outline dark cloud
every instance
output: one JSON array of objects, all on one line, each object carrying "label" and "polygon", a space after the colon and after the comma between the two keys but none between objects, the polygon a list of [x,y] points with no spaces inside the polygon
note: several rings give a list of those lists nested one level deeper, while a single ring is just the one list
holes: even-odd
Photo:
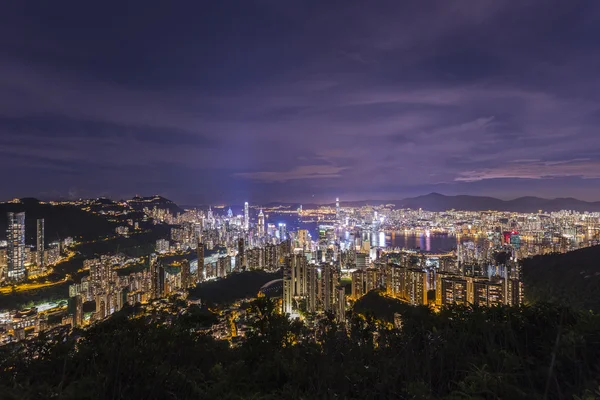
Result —
[{"label": "dark cloud", "polygon": [[116,197],[158,192],[184,203],[221,201],[324,200],[338,195],[347,198],[399,197],[433,191],[486,194],[508,197],[541,193],[599,199],[600,137],[597,132],[600,98],[599,5],[595,2],[533,1],[505,2],[492,1],[311,1],[284,2],[259,0],[223,2],[105,2],[94,5],[80,2],[12,2],[2,6],[0,24],[0,167],[12,177],[0,190],[3,199],[16,196],[109,195]]}]

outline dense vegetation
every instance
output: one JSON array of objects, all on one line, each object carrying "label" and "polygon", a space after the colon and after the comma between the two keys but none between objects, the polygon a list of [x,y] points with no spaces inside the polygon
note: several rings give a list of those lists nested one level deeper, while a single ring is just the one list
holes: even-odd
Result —
[{"label": "dense vegetation", "polygon": [[229,274],[226,278],[202,283],[190,290],[190,298],[200,298],[204,303],[213,304],[229,304],[241,299],[250,298],[255,297],[262,286],[269,281],[282,278],[282,272],[273,273],[257,270]]},{"label": "dense vegetation", "polygon": [[403,398],[424,399],[442,398],[453,399],[481,398],[526,399],[593,399],[600,383],[600,319],[596,315],[545,304],[519,308],[482,308],[450,307],[437,314],[425,308],[414,308],[411,315],[405,314],[401,331],[367,316],[351,315],[347,330],[329,318],[319,324],[314,336],[304,326],[274,312],[275,305],[265,297],[251,304],[255,317],[247,341],[234,348],[197,331],[214,322],[214,317],[199,310],[183,313],[156,314],[151,317],[132,318],[123,313],[82,333],[78,341],[72,336],[47,341],[42,338],[33,342],[0,348],[0,391],[5,399],[57,398],[62,399],[288,399],[345,398],[352,399]]},{"label": "dense vegetation", "polygon": [[538,256],[523,260],[523,275],[526,299],[530,303],[541,302],[556,302],[562,304],[567,304],[577,309],[590,310],[600,314],[600,246],[594,246],[563,254],[553,254]]}]

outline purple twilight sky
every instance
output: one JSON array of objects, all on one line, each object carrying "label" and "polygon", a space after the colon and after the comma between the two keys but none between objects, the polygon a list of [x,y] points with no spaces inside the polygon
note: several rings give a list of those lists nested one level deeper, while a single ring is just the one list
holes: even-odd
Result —
[{"label": "purple twilight sky", "polygon": [[343,199],[396,199],[435,191],[447,194],[477,194],[508,198],[529,195],[600,200],[600,2],[552,0],[528,1],[470,0],[434,1],[290,0],[86,2],[80,1],[6,1],[0,8],[0,167],[3,176],[0,199],[29,196],[43,198],[109,196],[117,198],[158,192],[182,204],[275,200],[330,201],[337,196]]}]

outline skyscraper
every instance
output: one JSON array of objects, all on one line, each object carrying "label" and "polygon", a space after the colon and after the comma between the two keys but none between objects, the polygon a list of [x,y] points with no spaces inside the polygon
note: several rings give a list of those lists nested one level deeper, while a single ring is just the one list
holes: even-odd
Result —
[{"label": "skyscraper", "polygon": [[284,268],[283,275],[283,287],[282,310],[282,314],[292,314],[293,308],[293,276],[292,267],[291,263],[286,263]]},{"label": "skyscraper", "polygon": [[345,321],[346,304],[345,297],[345,288],[342,286],[337,286],[336,289],[336,318],[339,323],[341,323]]},{"label": "skyscraper", "polygon": [[191,281],[190,268],[190,264],[188,260],[184,260],[182,263],[181,270],[181,281],[182,289],[186,289],[190,287],[192,282]]},{"label": "skyscraper", "polygon": [[244,230],[248,231],[249,229],[249,206],[248,202],[245,202],[244,205]]},{"label": "skyscraper", "polygon": [[318,308],[318,266],[315,264],[308,264],[307,267],[307,308],[308,312],[316,312]]},{"label": "skyscraper", "polygon": [[39,267],[44,267],[44,249],[45,245],[44,230],[45,230],[44,223],[44,219],[38,219],[37,222],[36,248],[37,256],[37,263]]},{"label": "skyscraper", "polygon": [[197,246],[198,267],[197,268],[197,278],[198,282],[203,282],[205,279],[205,269],[204,262],[205,264],[204,255],[204,244],[200,241]]},{"label": "skyscraper", "polygon": [[282,242],[286,240],[287,236],[287,228],[285,223],[280,223],[278,224],[279,232],[279,238]]},{"label": "skyscraper", "polygon": [[21,281],[25,279],[26,272],[25,267],[25,212],[17,213],[8,212],[7,217],[8,221],[7,236],[7,280],[15,282]]},{"label": "skyscraper", "polygon": [[258,234],[260,238],[264,237],[265,233],[265,221],[264,217],[263,210],[261,209],[258,215]]},{"label": "skyscraper", "polygon": [[336,198],[336,222],[340,223],[340,209],[339,198]]}]

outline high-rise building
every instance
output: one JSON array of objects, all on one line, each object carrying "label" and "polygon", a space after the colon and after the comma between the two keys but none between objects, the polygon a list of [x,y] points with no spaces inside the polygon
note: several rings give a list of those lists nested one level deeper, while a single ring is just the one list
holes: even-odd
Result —
[{"label": "high-rise building", "polygon": [[247,231],[249,230],[249,206],[248,202],[245,202],[244,205],[244,230]]},{"label": "high-rise building", "polygon": [[81,327],[83,323],[83,297],[78,294],[69,299],[69,305],[70,311],[73,317],[73,327]]},{"label": "high-rise building", "polygon": [[339,198],[336,198],[336,222],[340,223],[340,209]]},{"label": "high-rise building", "polygon": [[263,212],[263,210],[261,209],[258,215],[258,236],[262,238],[265,234],[265,218]]},{"label": "high-rise building", "polygon": [[169,240],[163,239],[157,239],[155,248],[157,253],[161,254],[168,253],[170,250],[170,244]]},{"label": "high-rise building", "polygon": [[286,263],[283,273],[283,286],[282,309],[282,314],[292,314],[293,308],[293,289],[292,272],[292,268],[291,264]]},{"label": "high-rise building", "polygon": [[183,289],[185,289],[189,288],[192,284],[190,270],[190,264],[188,260],[184,260],[182,263],[181,270],[181,284]]},{"label": "high-rise building", "polygon": [[355,301],[366,294],[366,271],[359,269],[352,272],[352,297]]},{"label": "high-rise building", "polygon": [[341,323],[345,321],[346,304],[345,297],[345,288],[342,286],[337,286],[336,289],[336,318],[339,323]]},{"label": "high-rise building", "polygon": [[241,271],[242,270],[246,267],[247,267],[247,263],[245,251],[245,242],[244,238],[239,238],[238,241],[238,260],[239,264],[238,266],[236,261],[236,268]]},{"label": "high-rise building", "polygon": [[307,308],[308,312],[315,313],[318,309],[318,266],[315,264],[308,264],[307,267]]},{"label": "high-rise building", "polygon": [[197,278],[198,282],[202,282],[204,281],[206,277],[205,268],[204,245],[202,242],[199,242],[197,246],[197,255],[198,261],[197,274]]},{"label": "high-rise building", "polygon": [[36,248],[36,259],[38,267],[45,267],[44,258],[45,239],[44,235],[45,227],[44,219],[38,219],[37,222]]},{"label": "high-rise building", "polygon": [[322,310],[326,312],[329,311],[333,311],[333,304],[335,300],[335,288],[338,284],[337,279],[334,268],[331,264],[327,263],[323,263],[321,266],[321,271],[320,298],[322,306]]},{"label": "high-rise building", "polygon": [[156,280],[156,286],[155,284],[156,292],[156,297],[158,298],[162,298],[165,294],[166,273],[165,268],[162,264],[162,262],[158,262],[155,278]]},{"label": "high-rise building", "polygon": [[407,300],[413,305],[424,305],[428,304],[427,295],[427,275],[425,271],[418,269],[407,269]]},{"label": "high-rise building", "polygon": [[279,240],[283,242],[284,241],[287,239],[287,228],[285,223],[280,223],[278,224]]},{"label": "high-rise building", "polygon": [[286,262],[291,270],[292,274],[292,288],[293,296],[305,296],[307,292],[307,261],[304,255],[297,254],[293,254],[287,257]]},{"label": "high-rise building", "polygon": [[7,217],[8,217],[7,240],[7,280],[9,281],[16,282],[24,280],[26,276],[25,263],[25,212],[17,213],[8,212]]}]

